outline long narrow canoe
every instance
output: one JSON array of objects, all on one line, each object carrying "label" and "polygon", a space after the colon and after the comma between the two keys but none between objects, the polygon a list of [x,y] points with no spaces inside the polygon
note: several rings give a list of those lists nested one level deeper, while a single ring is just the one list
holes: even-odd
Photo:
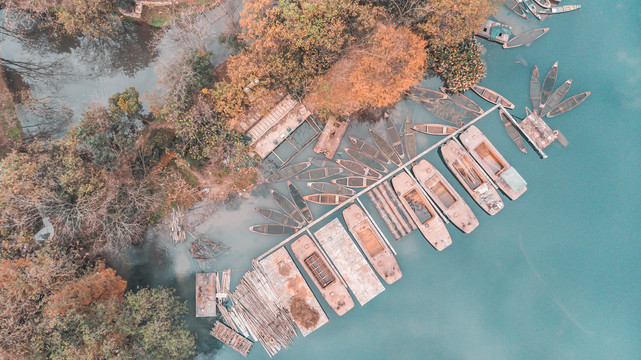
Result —
[{"label": "long narrow canoe", "polygon": [[287,179],[292,177],[303,171],[308,168],[312,164],[309,162],[304,162],[296,164],[290,165],[277,171],[266,179],[266,183],[271,183]]},{"label": "long narrow canoe", "polygon": [[583,93],[575,95],[561,102],[557,107],[550,111],[547,115],[548,118],[554,117],[570,110],[582,103],[592,92],[588,91]]},{"label": "long narrow canoe", "polygon": [[281,235],[294,234],[298,229],[293,227],[279,224],[263,224],[261,225],[255,225],[249,228],[250,231],[261,234],[268,235]]},{"label": "long narrow canoe", "polygon": [[348,136],[353,148],[360,151],[365,153],[379,162],[383,164],[390,164],[391,162],[379,149],[361,139],[352,136]]},{"label": "long narrow canoe", "polygon": [[297,221],[283,213],[276,210],[269,209],[263,208],[255,208],[256,213],[257,212],[266,218],[275,222],[282,225],[293,227],[300,227],[300,225]]},{"label": "long narrow canoe", "polygon": [[404,151],[401,139],[398,130],[386,112],[385,115],[386,132],[392,146],[398,155],[400,159],[404,159]]},{"label": "long narrow canoe", "polygon": [[417,156],[417,147],[416,143],[414,130],[412,128],[412,124],[409,118],[406,118],[404,126],[404,131],[403,136],[408,156],[408,160],[412,159]]},{"label": "long narrow canoe", "polygon": [[538,12],[541,14],[547,14],[545,15],[563,13],[573,11],[581,8],[581,5],[563,5],[565,6],[560,6],[549,8],[551,9],[545,9]]},{"label": "long narrow canoe", "polygon": [[504,4],[517,15],[526,20],[527,16],[523,9],[521,7],[516,1],[517,0],[504,0]]},{"label": "long narrow canoe", "polygon": [[539,28],[541,29],[536,29],[516,36],[503,45],[503,48],[508,49],[530,44],[531,43],[543,35],[551,29],[549,28]]},{"label": "long narrow canoe", "polygon": [[527,153],[527,151],[524,140],[522,138],[519,132],[514,125],[509,119],[507,114],[501,109],[499,109],[500,118],[509,136],[512,140],[523,153]]},{"label": "long narrow canoe", "polygon": [[431,135],[444,136],[454,133],[458,129],[455,127],[446,125],[438,124],[420,124],[412,127],[413,130],[419,132]]},{"label": "long narrow canoe", "polygon": [[540,111],[545,104],[548,98],[554,90],[558,72],[558,60],[548,72],[545,77],[542,85],[540,101],[539,106],[533,109],[533,111]]},{"label": "long narrow canoe", "polygon": [[302,195],[298,189],[292,182],[288,180],[287,182],[289,191],[291,196],[294,201],[294,203],[304,217],[308,222],[312,222],[313,218],[312,214],[309,208]]},{"label": "long narrow canoe", "polygon": [[541,99],[541,88],[539,72],[537,65],[534,65],[532,71],[531,79],[530,84],[530,96],[532,104],[533,109],[538,109],[540,105]]},{"label": "long narrow canoe", "polygon": [[480,223],[472,211],[462,198],[440,172],[431,164],[425,160],[422,160],[411,168],[419,183],[425,190],[428,195],[457,228],[465,233],[469,233],[475,229]]},{"label": "long narrow canoe", "polygon": [[[398,166],[402,166],[402,163],[399,156],[392,146],[380,135],[370,128],[369,131],[376,145],[383,154],[387,157],[395,164]],[[368,175],[363,175],[366,176]]]},{"label": "long narrow canoe", "polygon": [[365,153],[360,151],[353,148],[344,148],[345,151],[353,160],[362,165],[369,168],[381,173],[387,173],[389,170],[380,163]]},{"label": "long narrow canoe", "polygon": [[553,109],[560,105],[561,101],[565,96],[569,90],[570,87],[573,80],[569,79],[552,93],[546,102],[542,110],[541,111],[540,116],[543,117],[547,115]]},{"label": "long narrow canoe", "polygon": [[[457,126],[461,126],[465,123],[464,119],[473,119],[475,116],[475,114],[466,109],[464,110],[468,112],[473,115],[470,117],[460,111],[459,112],[457,108],[465,109],[457,105],[452,101],[448,99],[441,100],[421,101],[420,104],[426,109],[437,117],[442,120],[453,124]],[[456,106],[454,108],[452,105]]]},{"label": "long narrow canoe", "polygon": [[343,168],[339,167],[325,167],[323,168],[318,168],[307,170],[295,176],[294,179],[311,181],[323,179],[335,176],[343,172]]},{"label": "long narrow canoe", "polygon": [[336,163],[334,161],[324,158],[310,157],[308,160],[311,164],[315,166],[320,168],[331,167],[336,167]]},{"label": "long narrow canoe", "polygon": [[472,86],[472,90],[481,97],[487,101],[496,104],[500,104],[509,109],[514,109],[515,105],[496,92],[487,88],[477,85]]},{"label": "long narrow canoe", "polygon": [[349,199],[349,196],[344,195],[332,194],[314,194],[310,195],[306,195],[304,198],[308,201],[323,205],[337,205]]},{"label": "long narrow canoe", "polygon": [[343,210],[343,217],[347,227],[374,269],[382,279],[390,285],[402,277],[402,273],[393,254],[379,233],[370,219],[358,205],[354,204]]},{"label": "long narrow canoe", "polygon": [[420,87],[414,87],[410,93],[409,97],[416,101],[428,100],[437,99],[447,99],[447,94],[434,90],[424,88]]},{"label": "long narrow canoe", "polygon": [[[552,6],[550,0],[534,0],[539,6],[545,9],[550,9]],[[544,13],[541,11],[539,11],[539,14]]]},{"label": "long narrow canoe", "polygon": [[360,176],[349,176],[347,177],[343,177],[330,180],[332,183],[353,188],[364,188],[372,185],[378,180],[374,179]]},{"label": "long narrow canoe", "polygon": [[296,205],[295,205],[288,199],[283,195],[273,189],[269,189],[274,199],[284,212],[295,220],[301,224],[305,224],[305,219],[304,217]]},{"label": "long narrow canoe", "polygon": [[361,176],[375,178],[377,179],[383,176],[380,173],[370,168],[364,166],[354,161],[350,160],[342,159],[335,160],[340,166],[353,173]]},{"label": "long narrow canoe", "polygon": [[[447,94],[450,100],[451,100],[458,105],[474,113],[479,115],[483,113],[483,109],[471,100],[465,96],[461,94],[451,93],[452,94]],[[440,90],[445,93],[446,89],[443,87],[441,87]]]},{"label": "long narrow canoe", "polygon": [[539,20],[541,20],[542,19],[535,5],[532,0],[523,0],[522,2],[533,15]]},{"label": "long narrow canoe", "polygon": [[306,185],[313,190],[317,191],[321,193],[342,195],[351,196],[357,193],[352,189],[334,183],[322,182],[310,182]]}]

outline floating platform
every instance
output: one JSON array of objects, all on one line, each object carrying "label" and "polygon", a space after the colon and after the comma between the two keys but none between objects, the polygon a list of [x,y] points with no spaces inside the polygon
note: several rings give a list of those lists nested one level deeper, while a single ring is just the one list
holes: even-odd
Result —
[{"label": "floating platform", "polygon": [[266,276],[270,281],[274,290],[280,299],[284,307],[290,311],[292,317],[303,335],[306,336],[328,322],[328,318],[299,271],[286,249],[282,247],[259,262]]},{"label": "floating platform", "polygon": [[214,326],[210,333],[214,337],[225,344],[241,354],[246,357],[250,350],[253,344],[253,342],[247,339],[229,327],[223,324],[219,321],[217,321]]},{"label": "floating platform", "polygon": [[196,317],[213,317],[217,315],[216,306],[216,299],[217,289],[219,284],[218,273],[200,273],[196,274]]},{"label": "floating platform", "polygon": [[334,118],[330,117],[321,133],[313,151],[324,156],[328,159],[332,159],[334,156],[342,140],[349,125],[349,120],[342,121],[338,121]]},{"label": "floating platform", "polygon": [[354,302],[347,289],[336,273],[323,255],[318,247],[309,236],[304,235],[291,244],[291,248],[292,252],[317,287],[319,291],[333,310],[340,316],[342,316],[354,307]]},{"label": "floating platform", "polygon": [[528,116],[518,123],[523,132],[527,134],[529,138],[541,149],[544,149],[557,139],[557,135],[536,112],[528,112]]},{"label": "floating platform", "polygon": [[336,218],[314,233],[323,248],[361,305],[364,305],[383,291],[384,287],[378,279],[376,275],[356,246],[343,226],[337,218]]},{"label": "floating platform", "polygon": [[397,241],[413,231],[418,227],[416,225],[411,219],[405,208],[401,205],[399,200],[388,182],[385,182],[368,192],[367,195],[370,200],[375,206],[379,214],[382,218],[394,237]]}]

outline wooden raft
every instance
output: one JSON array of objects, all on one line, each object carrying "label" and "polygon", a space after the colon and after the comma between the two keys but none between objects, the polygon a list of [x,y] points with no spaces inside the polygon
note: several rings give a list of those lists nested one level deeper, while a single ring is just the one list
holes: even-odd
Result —
[{"label": "wooden raft", "polygon": [[379,294],[385,289],[374,272],[356,246],[343,226],[337,218],[335,218],[319,230],[314,233],[323,248],[361,305],[365,305],[369,301]]},{"label": "wooden raft", "polygon": [[326,158],[331,160],[334,156],[344,136],[349,124],[349,120],[341,121],[337,121],[334,117],[330,117],[321,133],[317,142],[313,150],[314,152],[325,156]]},{"label": "wooden raft", "polygon": [[544,149],[557,139],[557,136],[554,132],[540,116],[536,112],[532,112],[524,119],[518,123],[524,133],[526,133],[529,137],[539,148]]},{"label": "wooden raft", "polygon": [[405,208],[401,204],[392,188],[388,182],[385,182],[368,192],[367,195],[370,200],[374,205],[394,237],[397,241],[417,228],[415,223],[411,219]]},{"label": "wooden raft", "polygon": [[216,294],[218,282],[218,273],[200,273],[196,275],[196,317],[211,317],[216,316]]},{"label": "wooden raft", "polygon": [[244,356],[247,356],[253,344],[253,342],[247,339],[236,332],[227,326],[218,321],[217,321],[214,326],[210,333],[214,337],[230,347]]}]

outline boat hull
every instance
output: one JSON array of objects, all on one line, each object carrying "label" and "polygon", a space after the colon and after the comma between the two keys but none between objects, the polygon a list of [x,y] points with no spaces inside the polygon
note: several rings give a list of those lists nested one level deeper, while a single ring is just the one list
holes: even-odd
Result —
[{"label": "boat hull", "polygon": [[546,116],[550,112],[559,105],[561,101],[565,96],[569,90],[572,83],[572,79],[569,79],[552,93],[541,110],[540,115],[542,117]]},{"label": "boat hull", "polygon": [[391,284],[398,280],[402,277],[402,273],[396,260],[392,252],[374,226],[372,222],[358,205],[354,204],[343,210],[343,216],[346,224],[350,232],[374,269],[378,274],[386,283]]},{"label": "boat hull", "polygon": [[527,15],[525,12],[518,3],[514,0],[505,0],[504,2],[505,6],[509,8],[513,12],[517,15],[524,19],[527,19]]},{"label": "boat hull", "polygon": [[340,174],[343,172],[343,168],[339,167],[323,167],[325,168],[320,168],[308,170],[302,172],[295,176],[294,179],[306,181],[310,181],[319,180],[335,176]]},{"label": "boat hull", "polygon": [[279,224],[283,225],[297,228],[301,226],[297,221],[285,214],[275,210],[262,208],[255,208],[255,211],[262,215],[264,217]]},{"label": "boat hull", "polygon": [[365,153],[360,151],[353,148],[344,148],[345,152],[355,161],[363,166],[371,169],[376,171],[380,173],[387,173],[388,169],[376,160]]},{"label": "boat hull", "polygon": [[369,129],[371,135],[376,145],[381,152],[396,165],[401,167],[402,163],[399,156],[392,146],[392,145],[387,142],[384,138],[373,130]]},{"label": "boat hull", "polygon": [[470,208],[439,171],[431,164],[425,160],[422,160],[414,166],[412,170],[419,183],[434,202],[456,227],[465,233],[469,233],[479,226],[479,221]]},{"label": "boat hull", "polygon": [[271,194],[276,202],[286,214],[301,224],[306,223],[304,216],[302,214],[296,205],[295,205],[288,199],[283,195],[273,189],[270,189]]},{"label": "boat hull", "polygon": [[350,172],[361,176],[373,178],[378,178],[382,177],[382,174],[368,167],[362,165],[356,162],[351,160],[341,159],[337,159],[336,162],[342,167]]},{"label": "boat hull", "polygon": [[552,93],[554,89],[558,73],[558,62],[555,62],[551,68],[546,75],[542,84],[540,100],[539,105],[532,110],[536,111],[540,111],[543,107],[549,97]]},{"label": "boat hull", "polygon": [[513,48],[525,45],[528,45],[542,36],[549,31],[550,28],[539,28],[541,29],[536,29],[516,36],[503,45],[503,49]]},{"label": "boat hull", "polygon": [[383,164],[390,164],[391,162],[381,151],[374,146],[356,137],[348,136],[348,137],[353,148],[362,152],[368,155]]},{"label": "boat hull", "polygon": [[338,185],[346,186],[352,188],[361,188],[368,187],[374,184],[378,180],[370,178],[358,176],[350,176],[346,177],[332,179],[331,182]]},{"label": "boat hull", "polygon": [[408,160],[414,159],[417,155],[417,148],[414,130],[412,128],[412,124],[408,118],[406,118],[404,126],[404,130],[403,137],[408,156]]},{"label": "boat hull", "polygon": [[277,171],[266,179],[266,183],[271,183],[287,179],[292,177],[298,174],[308,168],[312,164],[309,162],[304,162],[296,164],[290,165]]},{"label": "boat hull", "polygon": [[317,191],[321,193],[333,194],[351,196],[357,193],[352,189],[334,183],[320,182],[311,182],[306,185],[313,190]]},{"label": "boat hull", "polygon": [[445,226],[430,203],[421,192],[417,184],[407,173],[401,172],[392,179],[392,185],[401,203],[406,210],[413,221],[426,239],[436,250],[441,251],[451,245],[452,241],[450,235]]},{"label": "boat hull", "polygon": [[294,234],[299,229],[297,228],[283,225],[279,224],[262,224],[260,225],[255,225],[249,228],[251,232],[267,235],[283,235]]},{"label": "boat hull", "polygon": [[527,149],[524,141],[519,132],[514,125],[509,119],[507,114],[501,108],[499,114],[502,122],[508,134],[511,139],[520,150],[525,154],[527,153]]},{"label": "boat hull", "polygon": [[424,133],[430,135],[440,136],[444,136],[451,135],[459,129],[452,126],[437,124],[420,124],[412,127],[413,131]]},{"label": "boat hull", "polygon": [[454,140],[450,140],[441,147],[441,153],[445,164],[465,189],[479,206],[490,215],[494,215],[502,209],[504,205],[498,193],[490,183],[487,176],[466,150]]},{"label": "boat hull", "polygon": [[296,186],[290,181],[287,181],[288,188],[294,204],[299,210],[307,222],[312,222],[313,218],[312,214],[309,208],[302,195]]},{"label": "boat hull", "polygon": [[304,200],[323,205],[337,205],[347,201],[350,197],[345,195],[331,194],[313,194],[304,196]]},{"label": "boat hull", "polygon": [[418,102],[426,100],[441,99],[447,99],[447,94],[434,90],[424,88],[420,87],[414,87],[411,92],[409,96],[413,100]]},{"label": "boat hull", "polygon": [[565,6],[561,6],[553,7],[549,9],[545,9],[539,12],[542,14],[548,15],[555,14],[563,13],[572,11],[577,10],[581,8],[581,5],[563,5]]},{"label": "boat hull", "polygon": [[537,65],[534,65],[532,71],[530,83],[530,96],[533,109],[538,109],[540,105],[541,101],[541,88],[539,71]]},{"label": "boat hull", "polygon": [[503,174],[510,174],[512,167],[480,130],[474,126],[471,126],[460,135],[460,140],[472,156],[500,189],[512,200],[519,198],[527,189],[523,182],[519,182],[511,185]]},{"label": "boat hull", "polygon": [[445,93],[451,101],[473,113],[479,115],[483,113],[483,109],[470,99],[463,95],[454,93],[452,94],[447,94],[445,88],[441,86],[440,90]]},{"label": "boat hull", "polygon": [[582,103],[592,92],[588,91],[583,93],[575,95],[567,99],[562,102],[555,108],[548,113],[547,116],[549,118],[557,116],[570,110]]},{"label": "boat hull", "polygon": [[477,85],[473,85],[472,89],[475,93],[487,101],[496,104],[500,104],[504,107],[510,109],[514,109],[515,105],[502,96],[496,92],[487,88]]},{"label": "boat hull", "polygon": [[385,113],[386,132],[391,145],[400,159],[403,159],[405,155],[401,139],[398,130],[392,121],[389,117],[387,113]]}]

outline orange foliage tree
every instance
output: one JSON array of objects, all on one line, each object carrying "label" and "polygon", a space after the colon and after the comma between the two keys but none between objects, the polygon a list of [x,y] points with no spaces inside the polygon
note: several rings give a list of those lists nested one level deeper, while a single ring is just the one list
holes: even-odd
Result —
[{"label": "orange foliage tree", "polygon": [[333,66],[328,73],[319,80],[308,97],[308,102],[311,108],[321,113],[325,111],[340,115],[346,115],[367,107],[381,107],[390,105],[400,100],[403,93],[419,82],[426,68],[426,59],[427,55],[425,51],[426,42],[406,28],[380,24],[366,45],[353,49]]}]

